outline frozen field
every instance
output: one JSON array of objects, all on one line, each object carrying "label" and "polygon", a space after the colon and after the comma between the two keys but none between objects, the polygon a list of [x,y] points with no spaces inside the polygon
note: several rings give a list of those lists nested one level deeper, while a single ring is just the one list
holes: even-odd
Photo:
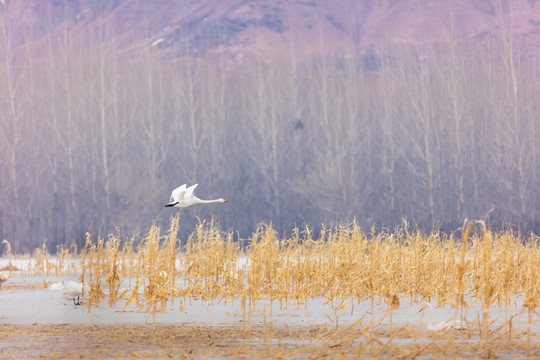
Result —
[{"label": "frozen field", "polygon": [[[538,315],[532,315],[529,335],[528,328],[528,314],[518,305],[510,306],[506,314],[504,307],[491,306],[489,310],[489,332],[487,342],[483,341],[481,330],[482,311],[480,302],[473,303],[464,315],[467,322],[467,330],[430,331],[426,327],[430,311],[420,312],[420,304],[412,304],[405,298],[389,315],[388,304],[375,302],[371,313],[371,301],[359,304],[348,299],[332,304],[322,298],[308,299],[307,303],[298,306],[291,302],[286,306],[278,301],[260,300],[248,310],[243,311],[240,301],[206,301],[184,298],[170,298],[167,304],[168,311],[154,314],[142,312],[140,307],[130,304],[123,312],[124,300],[119,300],[112,308],[105,299],[99,307],[75,306],[72,299],[59,290],[46,289],[45,284],[77,279],[76,275],[62,277],[22,276],[20,271],[14,271],[0,289],[0,358],[78,358],[82,357],[121,358],[344,358],[372,357],[389,358],[438,358],[506,356],[521,358],[534,358],[540,355],[540,323]],[[458,311],[448,306],[440,307],[435,306],[432,320],[434,324],[459,316]],[[30,259],[14,265],[24,269]],[[0,264],[0,269],[7,264],[4,259]],[[521,299],[515,299],[514,304],[522,304]]]}]

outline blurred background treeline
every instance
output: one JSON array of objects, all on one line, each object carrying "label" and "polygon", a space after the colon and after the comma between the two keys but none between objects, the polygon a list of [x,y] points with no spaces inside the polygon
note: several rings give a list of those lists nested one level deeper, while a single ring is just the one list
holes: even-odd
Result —
[{"label": "blurred background treeline", "polygon": [[224,229],[232,229],[245,238],[255,230],[260,220],[271,221],[275,228],[286,233],[291,227],[354,220],[363,226],[394,227],[403,217],[427,229],[456,230],[466,218],[488,218],[492,227],[517,226],[523,231],[540,231],[540,104],[540,51],[525,41],[516,42],[509,34],[471,42],[449,41],[445,43],[410,46],[378,45],[359,56],[327,54],[300,61],[293,44],[279,60],[258,56],[238,67],[223,56],[185,55],[173,60],[164,59],[157,46],[148,46],[128,54],[117,51],[110,28],[102,24],[75,35],[67,28],[21,45],[20,34],[26,32],[13,24],[4,8],[0,16],[0,238],[9,240],[16,251],[30,250],[46,241],[50,249],[59,244],[83,243],[85,231],[103,235],[118,230],[125,234],[145,233],[153,221],[165,225],[176,210],[163,209],[172,189],[184,183],[199,183],[196,194],[202,198],[226,197],[229,203],[183,209],[180,230],[189,234],[196,222],[214,216]]}]

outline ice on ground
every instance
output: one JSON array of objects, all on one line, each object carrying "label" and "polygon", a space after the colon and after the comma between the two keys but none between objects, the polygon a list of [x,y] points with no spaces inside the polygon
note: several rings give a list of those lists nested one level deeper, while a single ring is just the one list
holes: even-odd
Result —
[{"label": "ice on ground", "polygon": [[[240,300],[223,300],[205,301],[176,297],[169,300],[166,312],[155,314],[155,321],[159,323],[203,323],[209,325],[241,324],[247,322],[253,324],[269,322],[278,325],[293,325],[312,326],[325,325],[338,326],[351,324],[363,317],[362,323],[366,324],[373,321],[376,326],[389,326],[391,321],[393,327],[411,325],[424,329],[429,316],[420,312],[420,304],[405,304],[392,312],[391,320],[385,303],[375,304],[371,313],[371,301],[362,304],[352,303],[350,299],[334,302],[335,308],[324,298],[307,299],[306,304],[298,305],[292,302],[286,304],[274,299],[273,303],[266,299],[260,300],[250,310],[243,311]],[[45,287],[43,279],[25,278],[14,274],[10,288],[0,288],[0,322],[7,323],[29,324],[34,323],[46,324],[119,323],[145,323],[154,321],[152,314],[142,312],[140,307],[131,304],[121,311],[126,301],[120,300],[111,308],[106,300],[102,301],[99,307],[90,309],[86,306],[75,306],[61,292],[49,290],[62,285],[62,279],[52,278],[57,282]],[[495,328],[505,323],[505,319],[515,315],[512,327],[526,329],[528,319],[526,314],[517,315],[522,310],[516,306],[509,307],[505,315],[505,309],[493,306],[490,311],[491,326]],[[453,309],[449,305],[438,308],[434,303],[433,323],[438,323],[449,319],[460,318],[459,310]],[[464,319],[474,327],[479,327],[478,320],[482,315],[481,304],[475,303],[464,314]],[[540,322],[534,318],[533,325],[535,331],[540,330]],[[516,298],[515,304],[522,303]]]},{"label": "ice on ground", "polygon": [[[348,299],[336,300],[334,304],[322,298],[308,299],[304,304],[298,305],[292,300],[287,303],[265,299],[260,300],[249,310],[248,304],[243,309],[241,299],[204,301],[180,297],[170,298],[167,304],[167,311],[153,315],[142,311],[142,306],[131,304],[122,311],[126,300],[118,300],[112,308],[105,298],[100,305],[89,310],[83,299],[83,306],[77,307],[62,292],[50,290],[62,290],[68,281],[79,282],[75,273],[67,277],[23,276],[24,272],[12,271],[10,275],[9,286],[0,287],[0,323],[13,323],[24,324],[39,323],[43,324],[122,323],[143,323],[156,321],[162,323],[198,323],[210,325],[240,324],[248,322],[252,324],[271,322],[277,325],[302,325],[313,326],[324,325],[339,326],[355,323],[362,317],[362,324],[373,322],[377,326],[388,327],[391,321],[393,327],[409,325],[424,329],[429,319],[429,313],[419,312],[421,304],[407,304],[403,300],[400,307],[389,314],[387,304],[375,302],[372,309],[371,300],[360,304],[355,300]],[[528,325],[528,317],[526,312],[522,312],[522,297],[515,297],[507,308],[492,305],[489,310],[490,327],[495,329],[503,325],[512,317],[512,328],[526,330]],[[449,305],[439,307],[433,303],[432,323],[436,324],[451,319],[461,319],[460,309],[454,309]],[[469,328],[479,328],[482,316],[482,304],[478,301],[470,304],[469,308],[464,311],[463,318]],[[33,266],[32,259],[21,259],[16,261],[17,267]],[[540,331],[540,320],[533,316],[531,331],[536,332]],[[125,286],[134,283],[128,279],[124,282],[120,293],[126,290]],[[109,288],[103,279],[102,287],[105,291]],[[6,259],[0,259],[0,266],[6,265]],[[244,260],[237,265],[246,266]]]}]

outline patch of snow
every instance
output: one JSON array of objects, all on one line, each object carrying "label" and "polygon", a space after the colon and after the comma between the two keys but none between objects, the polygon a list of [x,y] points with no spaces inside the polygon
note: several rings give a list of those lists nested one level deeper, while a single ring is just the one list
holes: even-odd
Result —
[{"label": "patch of snow", "polygon": [[165,38],[159,38],[152,42],[151,46],[149,47],[155,47],[159,45],[160,44],[165,41]]}]

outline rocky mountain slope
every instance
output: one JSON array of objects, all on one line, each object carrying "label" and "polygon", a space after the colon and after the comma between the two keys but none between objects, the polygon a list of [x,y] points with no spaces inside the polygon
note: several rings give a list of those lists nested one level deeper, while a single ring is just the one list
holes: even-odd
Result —
[{"label": "rocky mountain slope", "polygon": [[293,0],[193,0],[171,1],[121,0],[109,1],[91,0],[39,1],[35,0],[3,0],[0,4],[0,11],[15,40],[11,43],[18,47],[30,41],[43,42],[47,34],[63,34],[66,30],[73,36],[90,36],[92,40],[105,39],[126,56],[148,47],[158,50],[164,59],[177,59],[187,56],[216,56],[233,63],[243,63],[252,59],[266,60],[292,53],[299,59],[308,59],[318,55],[337,54],[347,56],[363,54],[382,44],[410,44],[476,40],[491,36],[512,36],[534,42],[540,37],[540,4],[533,0],[485,0],[439,0],[431,1],[409,0]]}]

